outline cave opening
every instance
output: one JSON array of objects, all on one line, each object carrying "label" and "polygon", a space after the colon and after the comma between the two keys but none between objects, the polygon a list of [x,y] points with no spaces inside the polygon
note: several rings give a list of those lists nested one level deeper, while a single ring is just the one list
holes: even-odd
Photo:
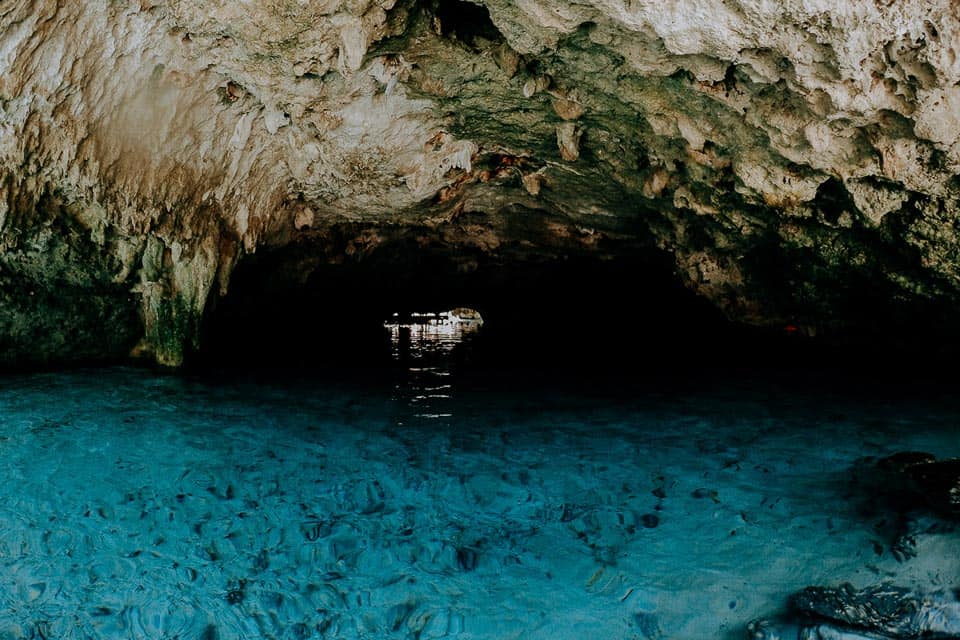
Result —
[{"label": "cave opening", "polygon": [[[501,243],[496,249],[461,240],[453,230],[348,224],[319,229],[298,241],[245,256],[234,271],[226,295],[212,294],[203,319],[199,350],[187,362],[200,368],[293,368],[299,370],[374,369],[391,372],[411,365],[412,352],[398,350],[399,326],[391,328],[392,319],[416,313],[437,314],[459,308],[474,310],[484,321],[467,336],[431,353],[459,371],[547,370],[634,377],[724,375],[728,373],[847,376],[855,379],[916,377],[957,353],[953,333],[936,328],[955,326],[950,317],[932,306],[919,318],[905,316],[886,289],[848,274],[832,285],[860,309],[851,327],[832,328],[829,317],[785,316],[776,324],[760,327],[733,322],[713,302],[688,289],[676,271],[674,256],[638,239],[639,234],[601,240],[585,249],[574,244],[533,243],[542,235],[545,220],[528,211],[511,217],[513,241]],[[794,294],[817,274],[784,269],[780,253],[752,258],[763,262],[754,272],[767,274],[769,282],[752,281],[773,299]],[[815,264],[800,257],[796,264]]]},{"label": "cave opening", "polygon": [[391,355],[394,361],[414,365],[427,361],[446,358],[474,336],[482,329],[483,323],[482,315],[477,311],[464,306],[446,311],[401,313],[396,311],[383,324],[390,337]]},{"label": "cave opening", "polygon": [[[796,363],[803,339],[778,329],[751,329],[730,322],[715,306],[686,289],[673,271],[668,255],[644,248],[600,257],[585,255],[534,255],[504,259],[440,246],[411,251],[401,246],[383,246],[361,259],[318,259],[314,248],[294,246],[252,255],[237,267],[227,296],[211,300],[203,326],[202,347],[191,362],[199,366],[273,366],[303,369],[344,368],[393,368],[410,366],[412,357],[440,358],[460,370],[533,369],[655,376],[665,371],[694,373],[718,367],[756,366],[758,360],[771,365],[782,359]],[[468,308],[480,321],[456,327],[440,323],[441,314]],[[434,325],[412,322],[417,313],[420,320],[433,318]],[[411,341],[420,340],[419,351],[411,352]]]}]

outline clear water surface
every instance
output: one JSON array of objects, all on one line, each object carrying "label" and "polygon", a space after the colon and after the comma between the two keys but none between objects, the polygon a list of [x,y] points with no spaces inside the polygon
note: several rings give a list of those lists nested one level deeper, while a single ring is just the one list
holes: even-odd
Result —
[{"label": "clear water surface", "polygon": [[684,385],[579,386],[519,375],[462,381],[445,368],[413,364],[395,376],[293,377],[183,377],[124,368],[3,376],[0,389],[0,638],[263,638],[654,639],[742,638],[749,619],[777,613],[790,593],[810,584],[895,582],[904,586],[941,587],[958,583],[958,535],[943,533],[919,536],[919,557],[899,564],[884,547],[879,523],[850,492],[848,479],[855,460],[915,448],[946,457],[960,454],[960,406],[946,393],[901,397],[747,379]]}]

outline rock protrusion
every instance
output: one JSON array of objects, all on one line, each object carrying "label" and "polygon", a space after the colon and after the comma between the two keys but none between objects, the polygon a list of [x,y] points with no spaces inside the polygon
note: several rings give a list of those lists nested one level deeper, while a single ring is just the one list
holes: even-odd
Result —
[{"label": "rock protrusion", "polygon": [[792,600],[792,611],[797,620],[783,622],[759,620],[749,623],[747,637],[753,640],[859,640],[878,639],[901,640],[920,638],[953,638],[960,634],[960,605],[953,590],[920,593],[890,585],[880,585],[861,589],[845,584],[838,587],[809,587],[796,594]]},{"label": "rock protrusion", "polygon": [[557,142],[561,157],[566,161],[570,162],[574,162],[578,160],[580,156],[580,143],[583,132],[582,128],[574,122],[564,122],[556,126],[556,132]]}]

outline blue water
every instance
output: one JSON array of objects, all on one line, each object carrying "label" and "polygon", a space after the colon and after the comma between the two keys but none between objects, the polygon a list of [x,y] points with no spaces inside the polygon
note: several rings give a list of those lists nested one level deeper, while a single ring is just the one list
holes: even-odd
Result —
[{"label": "blue water", "polygon": [[856,459],[918,448],[943,457],[960,455],[960,405],[947,393],[894,394],[742,378],[673,384],[580,385],[530,376],[486,374],[466,382],[443,368],[416,367],[388,376],[301,377],[177,376],[124,368],[0,377],[0,638],[354,638],[565,639],[741,638],[748,620],[781,610],[789,594],[809,584],[893,582],[930,588],[960,583],[960,538],[948,533],[919,536],[918,557],[901,563],[890,555],[873,516],[865,516],[847,481]]}]

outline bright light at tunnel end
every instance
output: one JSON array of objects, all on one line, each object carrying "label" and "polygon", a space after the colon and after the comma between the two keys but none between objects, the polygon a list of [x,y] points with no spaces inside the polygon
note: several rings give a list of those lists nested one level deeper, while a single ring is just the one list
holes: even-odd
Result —
[{"label": "bright light at tunnel end", "polygon": [[397,312],[393,313],[390,319],[384,322],[385,327],[395,327],[421,325],[441,326],[466,325],[471,325],[478,329],[483,323],[482,315],[476,310],[464,307],[460,307],[451,310],[438,312],[414,312],[403,314]]},{"label": "bright light at tunnel end", "polygon": [[479,312],[471,308],[462,307],[440,312],[427,312],[395,313],[384,323],[384,327],[389,331],[394,357],[399,357],[402,351],[416,358],[430,354],[446,354],[450,352],[468,336],[477,332],[483,324],[483,320]]}]

